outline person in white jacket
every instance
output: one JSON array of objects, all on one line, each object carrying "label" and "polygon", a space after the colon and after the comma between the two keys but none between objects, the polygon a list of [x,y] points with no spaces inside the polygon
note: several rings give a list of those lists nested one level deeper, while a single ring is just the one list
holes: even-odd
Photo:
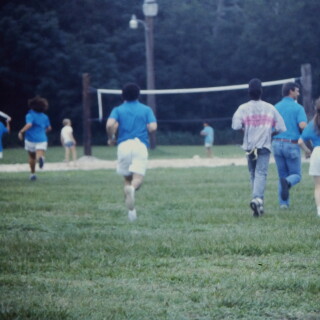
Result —
[{"label": "person in white jacket", "polygon": [[251,100],[244,104],[240,105],[233,116],[232,123],[233,130],[243,130],[244,134],[242,148],[246,151],[252,191],[252,199],[249,205],[253,211],[253,216],[258,217],[264,213],[264,195],[267,177],[269,162],[271,151],[271,140],[273,135],[286,130],[286,127],[282,117],[273,105],[261,100],[262,92],[262,85],[260,80],[255,78],[250,80],[248,93]]}]

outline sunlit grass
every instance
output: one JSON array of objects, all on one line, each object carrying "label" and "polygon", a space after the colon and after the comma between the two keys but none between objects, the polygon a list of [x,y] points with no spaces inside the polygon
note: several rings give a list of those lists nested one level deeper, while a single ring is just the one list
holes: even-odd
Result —
[{"label": "sunlit grass", "polygon": [[[276,187],[277,181],[275,165],[271,164],[266,193],[265,216],[253,219],[249,206],[250,194],[247,168],[234,166],[220,168],[154,169],[148,171],[144,185],[136,198],[138,220],[133,223],[129,222],[124,204],[121,178],[112,170],[56,172],[40,172],[37,182],[30,182],[26,173],[0,173],[1,184],[0,203],[0,319],[183,319],[320,319],[320,220],[316,215],[313,197],[313,181],[307,174],[307,164],[303,165],[304,179],[291,190],[292,205],[289,211],[282,211],[278,208]],[[181,150],[169,148],[162,151],[167,155]]]}]

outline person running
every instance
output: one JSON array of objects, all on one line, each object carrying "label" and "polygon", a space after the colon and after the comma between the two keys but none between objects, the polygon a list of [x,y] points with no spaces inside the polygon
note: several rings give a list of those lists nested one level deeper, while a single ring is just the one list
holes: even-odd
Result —
[{"label": "person running", "polygon": [[298,144],[298,140],[302,130],[307,126],[307,117],[303,106],[298,103],[297,100],[299,96],[299,85],[292,82],[290,82],[283,85],[282,91],[283,99],[274,106],[283,118],[287,129],[287,131],[274,136],[272,143],[273,152],[277,168],[279,180],[278,185],[278,194],[279,204],[281,209],[288,209],[290,204],[289,190],[301,181],[301,151]]},{"label": "person running", "polygon": [[10,123],[11,119],[12,118],[8,117],[6,119],[6,125],[4,125],[0,120],[0,159],[4,158],[3,157],[3,149],[2,138],[3,134],[8,133],[10,133]]},{"label": "person running", "polygon": [[73,132],[72,124],[70,119],[64,119],[62,123],[63,125],[60,136],[62,145],[64,147],[65,151],[65,158],[64,162],[69,163],[70,157],[70,153],[72,154],[73,164],[75,165],[77,159],[76,148],[76,141],[74,137]]},{"label": "person running", "polygon": [[212,148],[214,140],[214,129],[209,125],[208,121],[205,121],[203,124],[203,129],[200,133],[200,135],[204,136],[204,144],[207,156],[207,157],[211,158],[212,156]]},{"label": "person running", "polygon": [[117,156],[117,173],[123,176],[124,180],[124,184],[125,202],[128,209],[128,217],[130,221],[134,221],[137,217],[135,206],[135,191],[141,187],[146,172],[148,157],[149,138],[148,133],[154,132],[157,128],[157,124],[155,116],[151,108],[139,102],[140,88],[134,83],[127,83],[122,90],[122,97],[124,101],[120,106],[114,108],[107,120],[106,127],[108,138],[108,145],[114,145],[116,142],[116,134],[118,131],[117,145],[118,143]]},{"label": "person running", "polygon": [[271,148],[271,138],[273,134],[285,131],[286,129],[283,119],[273,105],[261,100],[262,92],[262,85],[260,80],[255,78],[250,80],[248,93],[251,100],[244,104],[240,105],[233,116],[232,123],[232,129],[237,130],[243,129],[244,133],[242,148],[246,151],[252,191],[252,199],[249,205],[253,211],[253,216],[258,217],[264,213],[264,195],[267,177]]},{"label": "person running", "polygon": [[[316,113],[312,120],[308,123],[307,127],[303,130],[302,134],[298,141],[299,146],[305,151],[307,159],[311,156],[310,160],[309,171],[309,175],[313,177],[315,186],[314,191],[314,195],[315,201],[317,208],[317,214],[320,218],[320,96],[315,103],[315,109]],[[313,149],[312,152],[305,143],[311,141]]]},{"label": "person running", "polygon": [[37,179],[36,173],[36,162],[38,161],[40,170],[44,167],[45,157],[45,151],[47,150],[48,142],[46,133],[52,130],[51,126],[50,121],[48,117],[44,112],[48,109],[48,102],[46,99],[39,96],[33,98],[28,100],[28,105],[30,109],[26,116],[26,123],[24,127],[19,131],[18,136],[20,140],[23,140],[23,136],[25,133],[24,141],[25,149],[28,153],[29,157],[29,164],[31,173],[30,176],[30,180],[33,181]]}]

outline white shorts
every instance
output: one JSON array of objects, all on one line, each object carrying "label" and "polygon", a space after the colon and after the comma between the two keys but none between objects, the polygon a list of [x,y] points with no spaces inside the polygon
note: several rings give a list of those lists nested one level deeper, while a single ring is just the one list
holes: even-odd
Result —
[{"label": "white shorts", "polygon": [[309,175],[314,176],[320,176],[320,147],[315,147],[312,152],[310,160],[309,173]]},{"label": "white shorts", "polygon": [[27,140],[25,140],[25,150],[26,150],[30,152],[36,152],[38,150],[47,150],[48,143],[46,142],[31,142]]},{"label": "white shorts", "polygon": [[207,148],[213,147],[211,146],[214,144],[211,143],[206,143],[203,145]]},{"label": "white shorts", "polygon": [[145,174],[147,168],[148,156],[148,151],[146,145],[137,138],[133,139],[127,140],[118,145],[117,156],[118,161],[117,164],[117,173],[124,176],[129,176],[135,173],[142,175],[146,175]]}]

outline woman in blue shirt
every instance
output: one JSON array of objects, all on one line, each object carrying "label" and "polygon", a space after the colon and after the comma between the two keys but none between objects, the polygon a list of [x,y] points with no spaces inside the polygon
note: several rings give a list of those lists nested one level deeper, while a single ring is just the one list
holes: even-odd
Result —
[{"label": "woman in blue shirt", "polygon": [[[306,157],[310,157],[309,175],[314,177],[315,188],[314,193],[315,200],[317,207],[317,213],[320,218],[320,98],[317,98],[315,105],[315,115],[313,119],[312,119],[304,130],[301,136],[298,141],[299,145],[306,153]],[[304,142],[311,141],[313,148],[312,152]]]},{"label": "woman in blue shirt", "polygon": [[23,134],[25,134],[24,140],[25,146],[25,150],[28,151],[29,159],[30,170],[31,170],[30,180],[36,180],[35,169],[36,163],[38,160],[40,169],[42,169],[44,164],[45,151],[47,150],[48,139],[46,133],[51,130],[51,126],[50,121],[48,117],[44,112],[48,109],[48,101],[41,97],[37,96],[27,102],[30,109],[26,116],[26,123],[24,127],[20,130],[18,136],[20,140],[23,140]]}]

